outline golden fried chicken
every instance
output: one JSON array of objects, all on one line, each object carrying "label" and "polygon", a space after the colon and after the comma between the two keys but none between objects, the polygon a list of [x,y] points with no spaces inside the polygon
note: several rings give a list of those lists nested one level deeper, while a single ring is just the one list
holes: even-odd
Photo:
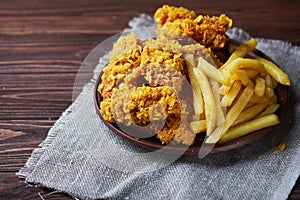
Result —
[{"label": "golden fried chicken", "polygon": [[112,94],[112,90],[125,75],[133,69],[140,65],[142,48],[142,43],[133,32],[125,36],[121,36],[114,45],[112,52],[110,55],[110,60],[108,65],[104,68],[102,77],[101,78],[101,83],[98,88],[99,93],[101,94],[103,98],[110,98]]},{"label": "golden fried chicken", "polygon": [[181,55],[181,50],[182,46],[175,41],[165,40],[158,40],[150,39],[145,42],[143,50],[141,54],[141,62],[142,74],[148,82],[150,86],[169,86],[175,88],[179,91],[181,90],[181,84],[184,79],[186,79],[187,71],[186,64],[184,59]]},{"label": "golden fried chicken", "polygon": [[119,81],[125,77],[125,75],[133,69],[140,65],[141,57],[141,49],[137,49],[132,51],[128,54],[110,63],[104,68],[102,77],[101,78],[102,81],[98,88],[99,93],[101,94],[103,98],[109,98],[111,97],[113,88],[117,85]]},{"label": "golden fried chicken", "polygon": [[138,87],[130,97],[130,101],[128,106],[132,119],[136,124],[144,126],[147,125],[149,129],[157,133],[157,138],[159,138],[163,144],[167,144],[173,140],[177,133],[181,132],[183,133],[187,133],[189,137],[177,137],[176,142],[180,142],[188,145],[192,144],[194,140],[194,137],[190,137],[192,133],[188,125],[189,114],[186,110],[187,105],[184,100],[180,100],[176,94],[171,87],[163,86],[155,87],[145,86],[141,86],[143,87]]},{"label": "golden fried chicken", "polygon": [[[212,17],[199,15],[198,17],[192,17],[193,15],[175,13],[181,9],[176,9],[172,7],[164,6],[162,8],[158,9],[155,15],[155,18],[160,28],[157,29],[157,38],[167,37],[167,38],[179,40],[179,39],[183,40],[184,44],[189,41],[185,37],[187,36],[205,46],[214,49],[219,49],[223,48],[228,38],[225,33],[232,25],[232,21],[229,17],[222,13],[220,16],[214,16]],[[164,15],[160,13],[172,13],[170,21],[167,14]],[[183,12],[188,14],[188,11]],[[189,17],[184,17],[186,15]]]},{"label": "golden fried chicken", "polygon": [[196,14],[195,12],[185,8],[181,7],[176,7],[167,5],[163,5],[161,8],[157,9],[154,15],[154,17],[158,24],[160,26],[164,25],[167,22],[172,22],[176,20],[177,19],[194,19],[196,18]]},{"label": "golden fried chicken", "polygon": [[232,19],[231,19],[227,16],[224,14],[219,15],[221,16],[214,16],[212,17],[199,15],[194,21],[196,24],[196,33],[195,33],[193,38],[201,44],[202,44],[207,47],[210,47],[214,49],[219,49],[223,48],[228,38],[226,35],[226,31],[230,28],[232,27]]},{"label": "golden fried chicken", "polygon": [[135,33],[131,33],[125,36],[121,36],[113,46],[113,50],[112,51],[109,55],[109,61],[112,62],[127,55],[135,50],[140,49],[142,46],[142,41],[137,37]]}]

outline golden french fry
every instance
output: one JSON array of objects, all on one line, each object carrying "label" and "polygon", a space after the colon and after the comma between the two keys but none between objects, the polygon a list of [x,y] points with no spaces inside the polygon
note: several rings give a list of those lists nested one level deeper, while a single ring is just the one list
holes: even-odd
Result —
[{"label": "golden french fry", "polygon": [[264,109],[265,110],[268,105],[268,104],[264,103],[266,104],[254,104],[253,106],[249,107],[242,111],[242,112],[238,117],[236,121],[232,124],[233,126],[251,120],[261,113]]},{"label": "golden french fry", "polygon": [[188,73],[193,92],[193,96],[194,110],[195,114],[199,116],[200,114],[204,113],[204,105],[202,93],[200,85],[197,80],[197,79],[194,74],[194,72],[193,70],[195,66],[195,62],[194,55],[192,54],[186,54],[185,57],[185,61],[186,59]]},{"label": "golden french fry", "polygon": [[221,125],[224,121],[225,119],[223,110],[221,106],[220,97],[219,89],[220,91],[219,83],[216,81],[212,79],[211,78],[210,82],[213,94],[215,99],[216,109],[216,124],[217,126]]},{"label": "golden french fry", "polygon": [[268,73],[265,77],[265,83],[267,87],[275,89],[273,87],[273,80],[271,79],[273,79]]},{"label": "golden french fry", "polygon": [[192,132],[196,134],[196,133],[200,133],[206,131],[206,120],[200,120],[198,121],[194,121],[190,123],[190,127],[192,131]]},{"label": "golden french fry", "polygon": [[244,86],[248,86],[249,85],[254,88],[254,84],[247,76],[246,72],[243,70],[238,70],[233,74],[232,79],[235,80],[240,80],[241,82]]},{"label": "golden french fry", "polygon": [[278,82],[284,85],[290,85],[290,80],[288,76],[285,72],[272,62],[264,58],[262,58],[258,56],[256,56],[255,59],[259,61],[263,64],[266,71]]},{"label": "golden french fry", "polygon": [[228,93],[223,96],[221,102],[221,106],[225,107],[227,106],[231,106],[232,103],[238,94],[242,86],[241,82],[238,80],[236,81],[235,81]]},{"label": "golden french fry", "polygon": [[222,82],[222,79],[220,71],[214,66],[207,62],[204,58],[200,57],[198,61],[197,67],[201,69],[206,75],[207,76],[212,79],[220,83]]},{"label": "golden french fry", "polygon": [[269,104],[273,102],[272,97],[271,98],[264,95],[265,96],[260,97],[258,96],[254,93],[250,100],[250,102],[257,103],[269,103]]},{"label": "golden french fry", "polygon": [[216,121],[216,106],[214,96],[209,82],[208,79],[205,74],[202,70],[198,68],[194,68],[194,74],[197,80],[197,81],[200,85],[202,91],[204,103],[205,112],[207,128],[207,135],[210,135],[215,127]]},{"label": "golden french fry", "polygon": [[248,78],[251,79],[255,77],[256,77],[259,72],[255,70],[250,69],[246,69],[244,70]]},{"label": "golden french fry", "polygon": [[238,117],[244,109],[244,108],[247,104],[254,93],[254,89],[250,86],[248,85],[243,91],[241,95],[240,95],[238,99],[228,112],[225,118],[225,119],[224,123],[220,126],[218,126],[206,140],[205,142],[208,143],[217,143],[224,133],[228,132],[227,131]]},{"label": "golden french fry", "polygon": [[[218,69],[221,71],[222,75],[224,78],[223,83],[228,85],[230,81],[227,80],[231,80],[232,75],[238,71],[239,70],[253,70],[258,72],[261,73],[265,72],[265,69],[263,65],[259,62],[253,59],[245,58],[237,58],[226,66],[226,67],[222,69]],[[248,75],[247,72],[246,75]]]},{"label": "golden french fry", "polygon": [[265,95],[270,98],[274,96],[275,94],[273,89],[269,87],[266,87],[265,91]]},{"label": "golden french fry", "polygon": [[277,87],[278,83],[275,79],[273,79],[268,73],[265,78],[266,83],[266,87],[267,86],[270,88],[275,89]]},{"label": "golden french fry", "polygon": [[257,43],[257,41],[253,38],[249,40],[240,45],[231,55],[227,61],[219,68],[222,69],[226,68],[227,65],[233,61],[238,58],[242,58],[244,57],[256,47]]},{"label": "golden french fry", "polygon": [[257,118],[258,118],[268,115],[275,113],[275,111],[281,106],[278,104],[270,104],[263,112],[256,117]]},{"label": "golden french fry", "polygon": [[251,121],[246,122],[236,126],[232,127],[222,136],[218,142],[221,143],[226,143],[255,131],[268,127],[276,125],[280,123],[279,120],[278,116],[275,115],[275,114],[271,114],[263,117],[258,118]]},{"label": "golden french fry", "polygon": [[266,88],[265,79],[264,79],[260,77],[256,77],[255,82],[255,90],[254,88],[255,94],[259,97],[260,97],[264,96]]},{"label": "golden french fry", "polygon": [[232,86],[225,85],[221,85],[220,90],[219,88],[219,93],[223,95],[228,94]]}]

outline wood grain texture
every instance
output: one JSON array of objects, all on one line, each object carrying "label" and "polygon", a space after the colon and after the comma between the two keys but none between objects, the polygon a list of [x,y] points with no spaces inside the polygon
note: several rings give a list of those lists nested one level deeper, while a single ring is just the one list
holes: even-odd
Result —
[{"label": "wood grain texture", "polygon": [[[235,20],[234,25],[246,30],[254,36],[285,40],[300,46],[300,26],[299,22],[300,14],[300,1],[296,0],[255,0],[251,1],[233,0],[229,1],[217,0],[164,1],[152,0],[141,1],[137,0],[129,0],[125,1],[117,0],[104,1],[94,0],[30,0],[26,1],[18,0],[11,0],[7,1],[0,1],[0,199],[43,199],[38,195],[42,195],[44,199],[74,199],[68,195],[60,193],[51,194],[52,190],[43,188],[29,187],[14,174],[25,164],[34,148],[45,139],[48,131],[61,114],[72,102],[72,93],[77,71],[85,57],[95,46],[107,38],[122,31],[126,27],[129,20],[141,13],[146,13],[152,15],[155,10],[163,4],[169,4],[188,7],[204,14],[215,14],[226,13]],[[300,199],[300,185],[299,180],[290,194],[289,199]],[[90,75],[83,72],[84,79]]]}]

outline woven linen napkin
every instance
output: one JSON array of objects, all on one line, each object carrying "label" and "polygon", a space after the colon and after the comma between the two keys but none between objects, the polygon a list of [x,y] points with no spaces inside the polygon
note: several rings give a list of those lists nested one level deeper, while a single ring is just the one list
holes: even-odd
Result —
[{"label": "woven linen napkin", "polygon": [[[281,125],[273,129],[271,133],[257,141],[241,148],[232,150],[228,152],[214,154],[201,158],[197,156],[182,156],[169,164],[168,155],[164,155],[152,157],[147,155],[148,151],[135,146],[117,136],[108,129],[96,114],[93,104],[93,92],[95,85],[95,78],[85,86],[76,100],[62,115],[50,130],[47,137],[32,154],[25,166],[17,173],[29,184],[51,188],[71,195],[81,199],[189,199],[286,199],[299,176],[300,168],[300,83],[300,48],[284,41],[257,38],[258,44],[257,48],[269,55],[275,62],[289,74],[292,84],[290,91],[290,101],[286,117],[282,121]],[[149,26],[154,26],[154,20],[150,17],[143,14],[128,23],[133,28]],[[234,28],[227,32],[230,37],[242,41],[249,39],[250,35],[240,29]],[[96,78],[107,61],[107,56],[103,56],[95,71]],[[279,151],[276,146],[279,142],[285,142],[288,148],[284,151]],[[277,151],[277,156],[271,153]]]}]

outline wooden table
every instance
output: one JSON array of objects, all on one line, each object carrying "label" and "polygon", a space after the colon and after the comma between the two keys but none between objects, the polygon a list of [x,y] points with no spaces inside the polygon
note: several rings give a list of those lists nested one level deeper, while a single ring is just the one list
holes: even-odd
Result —
[{"label": "wooden table", "polygon": [[[289,41],[294,44],[300,45],[300,25],[299,21],[300,15],[300,0],[255,0],[251,1],[233,0],[229,1],[217,0],[162,1],[154,0],[143,1],[139,0],[111,0],[107,1],[91,0],[72,1],[68,0],[14,0],[0,1],[0,199],[40,199],[39,193],[46,199],[73,199],[67,195],[61,194],[44,195],[52,191],[47,189],[27,187],[23,180],[18,179],[15,174],[25,163],[34,148],[45,139],[48,131],[61,114],[72,102],[73,85],[77,71],[86,55],[98,44],[110,36],[120,32],[127,27],[127,22],[140,13],[145,13],[152,15],[157,8],[164,4],[183,5],[200,13],[213,15],[214,14],[226,13],[235,20],[234,25],[246,30],[255,37],[262,37],[279,39]],[[300,185],[299,180],[288,198],[293,199],[300,199]]]}]

